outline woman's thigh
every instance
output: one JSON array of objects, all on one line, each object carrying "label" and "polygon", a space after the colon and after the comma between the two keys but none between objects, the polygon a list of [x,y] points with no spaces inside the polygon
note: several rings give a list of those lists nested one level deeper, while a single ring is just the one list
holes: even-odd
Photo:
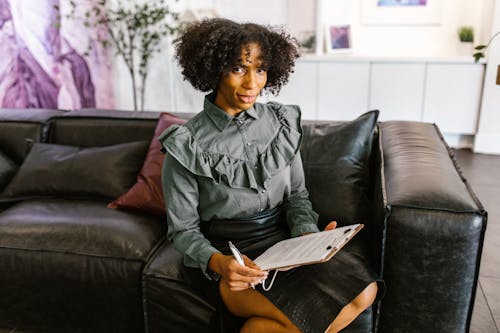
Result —
[{"label": "woman's thigh", "polygon": [[285,326],[295,326],[282,311],[278,309],[275,305],[259,292],[250,288],[242,291],[231,291],[228,286],[224,281],[221,281],[219,285],[220,294],[223,301],[230,312],[237,316],[246,318],[255,317],[259,317],[268,318],[277,321]]}]

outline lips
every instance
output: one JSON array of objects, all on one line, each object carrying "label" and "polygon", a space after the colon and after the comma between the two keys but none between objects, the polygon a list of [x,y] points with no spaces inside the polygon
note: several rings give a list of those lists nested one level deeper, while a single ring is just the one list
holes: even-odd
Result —
[{"label": "lips", "polygon": [[256,99],[256,95],[244,95],[238,94],[237,96],[243,103],[248,104],[253,103],[255,100]]}]

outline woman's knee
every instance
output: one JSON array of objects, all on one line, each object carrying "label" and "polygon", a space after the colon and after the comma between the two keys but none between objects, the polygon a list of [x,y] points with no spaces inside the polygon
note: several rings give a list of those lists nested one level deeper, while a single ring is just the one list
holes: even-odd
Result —
[{"label": "woman's knee", "polygon": [[372,305],[376,298],[378,290],[378,287],[376,282],[372,282],[354,299],[353,304],[355,306],[360,309],[364,310],[370,306]]}]

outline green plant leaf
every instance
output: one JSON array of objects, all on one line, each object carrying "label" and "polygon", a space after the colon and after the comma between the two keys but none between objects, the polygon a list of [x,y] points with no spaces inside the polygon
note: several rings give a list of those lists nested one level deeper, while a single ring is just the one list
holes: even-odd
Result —
[{"label": "green plant leaf", "polygon": [[480,52],[473,54],[473,55],[475,62],[478,62],[480,59],[485,57],[484,54],[485,53]]},{"label": "green plant leaf", "polygon": [[479,45],[474,48],[476,50],[481,50],[486,48],[488,46],[484,45]]}]

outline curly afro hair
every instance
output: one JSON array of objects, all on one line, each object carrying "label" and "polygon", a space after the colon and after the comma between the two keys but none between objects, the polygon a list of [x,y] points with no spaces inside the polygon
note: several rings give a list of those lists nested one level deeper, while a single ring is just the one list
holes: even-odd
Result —
[{"label": "curly afro hair", "polygon": [[267,82],[264,89],[274,94],[278,93],[283,85],[288,82],[289,75],[293,70],[295,62],[299,55],[295,39],[287,32],[252,23],[241,24],[227,19],[209,19],[192,23],[186,27],[175,41],[176,57],[182,68],[182,74],[195,88],[203,92],[216,91],[222,76],[227,74],[237,64],[241,63],[242,48],[251,43],[256,43],[261,47],[263,66],[267,71]]}]

